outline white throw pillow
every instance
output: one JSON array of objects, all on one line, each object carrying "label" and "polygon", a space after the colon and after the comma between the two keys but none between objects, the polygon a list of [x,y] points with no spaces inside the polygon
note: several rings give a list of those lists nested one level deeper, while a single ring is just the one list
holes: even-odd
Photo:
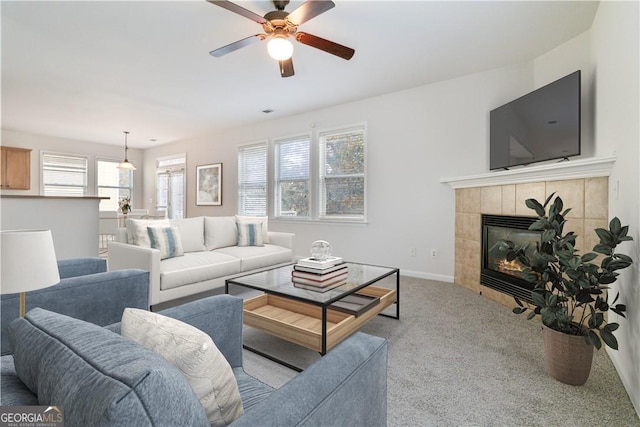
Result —
[{"label": "white throw pillow", "polygon": [[238,239],[237,246],[241,247],[250,246],[264,246],[263,242],[262,233],[262,222],[246,222],[244,223],[237,223],[238,233]]},{"label": "white throw pillow", "polygon": [[246,216],[236,215],[236,221],[238,224],[245,223],[262,223],[262,237],[263,243],[271,243],[268,234],[268,216]]},{"label": "white throw pillow", "polygon": [[151,248],[160,250],[160,260],[174,257],[183,256],[184,252],[182,242],[181,235],[177,228],[173,227],[147,227],[150,241],[150,246]]},{"label": "white throw pillow", "polygon": [[127,219],[126,225],[127,227],[127,237],[128,243],[139,246],[149,248],[150,246],[150,242],[147,227],[170,227],[169,220],[165,219],[161,220],[149,220]]},{"label": "white throw pillow", "polygon": [[205,250],[204,239],[204,217],[200,217],[177,219],[171,219],[170,222],[171,226],[178,228],[182,239],[182,245],[185,252],[199,252]]},{"label": "white throw pillow", "polygon": [[205,227],[205,246],[208,251],[215,249],[237,245],[237,230],[236,221],[233,216],[211,217],[204,217]]},{"label": "white throw pillow", "polygon": [[243,411],[242,403],[238,387],[230,365],[215,345],[211,337],[199,329],[173,318],[140,309],[126,308],[123,313],[121,325],[121,334],[156,352],[175,365],[183,374],[193,389],[205,409],[211,426],[226,426],[242,415]]}]

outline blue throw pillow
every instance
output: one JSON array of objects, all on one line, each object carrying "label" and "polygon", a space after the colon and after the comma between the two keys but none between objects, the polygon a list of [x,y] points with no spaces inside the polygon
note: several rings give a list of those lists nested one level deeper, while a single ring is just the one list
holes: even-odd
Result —
[{"label": "blue throw pillow", "polygon": [[171,227],[147,227],[150,243],[150,247],[156,249],[160,249],[160,258],[165,259],[174,257],[183,256],[184,254],[181,237],[177,228]]},{"label": "blue throw pillow", "polygon": [[238,234],[238,247],[247,246],[264,246],[263,238],[262,233],[262,223],[258,222],[251,222],[253,223],[245,222],[237,222]]},{"label": "blue throw pillow", "polygon": [[14,320],[9,327],[9,333],[16,371],[19,377],[30,390],[36,394],[40,405],[55,405],[62,408],[67,425],[124,425],[147,426],[172,425],[209,426],[207,416],[197,397],[184,377],[172,364],[157,354],[122,336],[93,324],[42,309],[37,308],[30,311],[25,317]]}]

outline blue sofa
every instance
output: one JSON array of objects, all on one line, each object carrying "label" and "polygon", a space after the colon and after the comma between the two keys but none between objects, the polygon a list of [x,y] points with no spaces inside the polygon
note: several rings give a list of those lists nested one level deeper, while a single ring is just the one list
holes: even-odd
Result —
[{"label": "blue sofa", "polygon": [[[175,374],[176,369],[154,353],[119,335],[119,322],[103,327],[53,313],[59,295],[52,291],[46,299],[51,311],[38,309],[27,312],[27,319],[14,320],[11,327],[16,359],[14,364],[13,355],[1,356],[0,406],[36,405],[60,405],[65,412],[65,425],[145,425],[164,426],[208,425],[204,410],[184,378]],[[274,389],[247,374],[243,369],[242,348],[242,298],[219,294],[159,312],[192,325],[209,334],[231,366],[240,391],[245,413],[233,422],[232,426],[346,426],[385,426],[387,417],[387,341],[360,332],[352,335],[307,369],[279,389]],[[148,282],[111,290],[109,298],[102,301],[103,316],[118,318],[122,316],[122,302],[137,298],[128,296],[148,291]],[[83,370],[94,369],[101,387],[83,385],[78,369],[70,367],[74,358],[81,361]],[[82,297],[86,300],[104,298],[104,284],[84,287]],[[17,375],[15,365],[26,366],[28,384],[37,382],[40,395],[36,396]],[[64,305],[68,316],[79,317],[88,314],[79,304]],[[58,368],[44,369],[38,367],[39,357],[48,357]],[[59,352],[65,357],[50,357],[53,352]],[[132,366],[143,371],[131,372]],[[60,384],[70,384],[67,390]],[[118,391],[112,393],[110,387],[115,387]]]}]

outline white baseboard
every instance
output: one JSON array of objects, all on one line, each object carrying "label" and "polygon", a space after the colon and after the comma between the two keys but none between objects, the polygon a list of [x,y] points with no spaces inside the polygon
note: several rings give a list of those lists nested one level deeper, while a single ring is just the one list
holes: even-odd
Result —
[{"label": "white baseboard", "polygon": [[415,271],[403,270],[401,268],[400,272],[401,276],[406,276],[419,278],[440,281],[450,283],[454,283],[454,278],[453,276],[428,273]]}]

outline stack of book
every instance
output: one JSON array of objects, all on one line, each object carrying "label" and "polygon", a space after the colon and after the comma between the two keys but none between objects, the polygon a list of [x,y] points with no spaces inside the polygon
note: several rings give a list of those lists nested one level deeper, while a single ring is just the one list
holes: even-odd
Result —
[{"label": "stack of book", "polygon": [[321,261],[310,258],[305,258],[300,260],[294,265],[292,273],[292,283],[297,287],[321,292],[325,292],[331,289],[346,283],[348,275],[348,268],[347,264],[343,262],[342,258],[336,257],[331,257],[325,260]]}]

